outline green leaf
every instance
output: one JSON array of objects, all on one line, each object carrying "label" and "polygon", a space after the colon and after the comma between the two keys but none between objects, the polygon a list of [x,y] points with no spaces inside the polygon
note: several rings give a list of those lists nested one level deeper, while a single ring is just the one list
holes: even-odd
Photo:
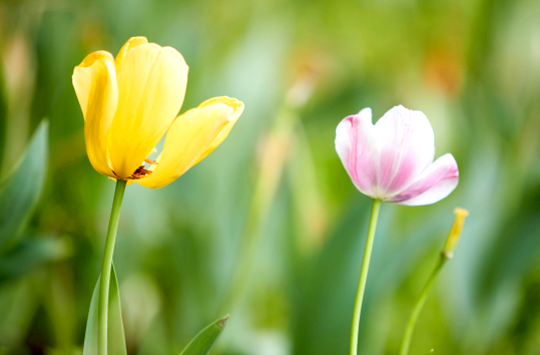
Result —
[{"label": "green leaf", "polygon": [[[0,178],[2,174],[2,167],[3,159],[5,155],[6,145],[6,139],[8,132],[8,114],[6,93],[5,91],[6,87],[4,78],[3,71],[0,71]],[[4,64],[0,62],[0,65]],[[0,354],[2,354],[1,349]]]},{"label": "green leaf", "polygon": [[58,238],[48,237],[42,236],[30,238],[25,234],[25,238],[4,253],[0,259],[0,284],[12,279],[20,277],[24,275],[31,270],[41,267],[47,263],[61,259],[71,255],[71,247],[67,240]]},{"label": "green leaf", "polygon": [[204,329],[194,338],[192,340],[182,352],[180,355],[206,355],[210,352],[218,338],[222,332],[225,326],[229,316],[227,316],[212,323]]},{"label": "green leaf", "polygon": [[[119,291],[115,269],[113,264],[111,272],[109,295],[108,330],[108,351],[107,355],[127,355],[124,330],[121,312],[121,308]],[[86,329],[83,352],[83,355],[98,355],[98,305],[99,301],[100,277],[94,290],[90,306]]]},{"label": "green leaf", "polygon": [[3,251],[11,245],[22,231],[37,203],[43,186],[46,172],[48,153],[48,123],[44,120],[39,126],[33,136],[19,166],[14,173],[5,180],[0,183],[0,224],[0,251]]}]

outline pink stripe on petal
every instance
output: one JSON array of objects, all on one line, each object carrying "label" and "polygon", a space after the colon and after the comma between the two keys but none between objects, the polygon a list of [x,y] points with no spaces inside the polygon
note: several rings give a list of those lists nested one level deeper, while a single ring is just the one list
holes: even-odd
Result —
[{"label": "pink stripe on petal", "polygon": [[459,173],[457,164],[454,158],[451,154],[446,154],[439,158],[420,175],[412,185],[402,192],[388,201],[408,205],[425,205],[434,203],[448,196],[457,186],[459,178]]},{"label": "pink stripe on petal", "polygon": [[336,150],[346,170],[357,188],[363,193],[375,198],[373,189],[376,185],[379,156],[377,141],[374,132],[374,127],[371,121],[371,110],[367,108],[362,110],[357,114],[344,118],[337,127],[335,144]]},{"label": "pink stripe on petal", "polygon": [[375,125],[376,136],[381,150],[380,161],[380,166],[377,183],[381,198],[386,199],[398,194],[412,184],[425,169],[433,162],[434,152],[434,134],[428,119],[422,112],[410,110],[400,105],[389,110]]}]

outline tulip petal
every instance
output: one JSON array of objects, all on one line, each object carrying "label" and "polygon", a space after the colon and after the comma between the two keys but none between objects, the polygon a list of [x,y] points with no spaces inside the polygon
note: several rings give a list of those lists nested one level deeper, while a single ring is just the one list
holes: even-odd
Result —
[{"label": "tulip petal", "polygon": [[135,181],[141,185],[152,188],[158,188],[167,185],[183,174],[200,160],[201,156],[207,153],[215,144],[223,132],[230,129],[230,124],[238,118],[238,108],[227,104],[222,101],[213,103],[204,103],[194,109],[189,110],[177,118],[171,126],[166,137],[163,150],[157,160],[157,164],[148,169],[153,172],[148,176]]},{"label": "tulip petal", "polygon": [[110,159],[113,170],[117,177],[124,179],[132,175],[136,169],[140,166],[151,150],[158,142],[174,120],[183,102],[187,81],[188,68],[181,54],[171,47],[161,47],[153,43],[143,44],[127,49],[120,66],[117,79],[118,83],[119,97],[118,107],[110,130],[109,149]]},{"label": "tulip petal", "polygon": [[75,91],[85,119],[85,138],[87,153],[90,161],[95,170],[104,175],[113,176],[109,162],[107,149],[108,139],[108,135],[118,103],[118,91],[114,61],[112,55],[105,51],[97,51],[87,56],[79,66],[75,67],[72,80]]},{"label": "tulip petal", "polygon": [[214,150],[218,146],[219,146],[228,135],[236,122],[242,113],[244,109],[244,103],[234,98],[227,97],[223,96],[224,97],[217,97],[209,99],[200,104],[199,107],[203,107],[219,103],[225,104],[233,109],[233,112],[229,118],[228,124],[222,129],[220,133],[208,148],[199,159],[197,162],[198,163]]},{"label": "tulip petal", "polygon": [[398,194],[412,184],[416,179],[433,161],[435,151],[434,146],[434,136],[432,128],[427,118],[422,112],[410,110],[400,105],[389,110],[375,125],[375,129],[380,150],[380,163],[377,184],[379,191],[379,197],[383,199]]},{"label": "tulip petal", "polygon": [[124,44],[117,55],[115,59],[115,64],[117,72],[118,73],[119,73],[126,55],[129,50],[134,48],[142,44],[147,44],[148,42],[146,37],[132,37]]},{"label": "tulip petal", "polygon": [[445,154],[438,159],[425,170],[412,185],[398,195],[393,198],[389,201],[411,206],[432,204],[446,197],[455,189],[458,184],[459,176],[458,166],[454,158],[451,154]]},{"label": "tulip petal", "polygon": [[355,115],[349,116],[343,119],[338,126],[336,130],[335,148],[345,168],[354,184],[362,193],[372,197],[377,198],[377,180],[379,165],[379,158],[380,154],[377,139],[375,128],[372,123],[372,118],[371,109],[365,108]]}]

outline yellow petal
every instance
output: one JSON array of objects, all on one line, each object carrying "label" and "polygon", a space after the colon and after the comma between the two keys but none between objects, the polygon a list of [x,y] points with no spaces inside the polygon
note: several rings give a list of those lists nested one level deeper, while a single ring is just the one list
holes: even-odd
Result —
[{"label": "yellow petal", "polygon": [[124,44],[117,55],[115,59],[115,62],[117,73],[119,72],[126,54],[129,50],[142,44],[144,44],[148,43],[147,38],[145,37],[132,37]]},{"label": "yellow petal", "polygon": [[152,165],[153,173],[135,182],[147,187],[158,188],[167,185],[183,174],[200,160],[201,156],[207,152],[225,130],[230,130],[230,124],[238,119],[237,108],[227,104],[231,101],[234,105],[237,101],[225,100],[217,100],[213,103],[206,101],[197,108],[189,110],[176,119],[167,133],[163,150],[157,160],[158,164]]},{"label": "yellow petal", "polygon": [[109,139],[109,153],[112,169],[118,177],[124,179],[132,175],[136,169],[140,166],[151,150],[158,142],[174,120],[183,102],[187,81],[188,68],[181,54],[171,47],[161,47],[153,43],[137,45],[127,50],[121,62],[117,78],[119,93],[118,107],[112,124]]},{"label": "yellow petal", "polygon": [[234,125],[242,113],[244,109],[244,103],[234,98],[224,96],[222,97],[217,97],[209,99],[200,104],[199,107],[202,107],[219,103],[225,104],[233,109],[233,112],[229,118],[229,122],[199,159],[197,162],[198,163],[214,150],[218,146],[219,146],[228,135]]},{"label": "yellow petal", "polygon": [[72,80],[75,91],[85,119],[85,138],[87,153],[92,166],[100,173],[109,176],[113,176],[108,159],[107,147],[108,141],[108,134],[118,103],[118,89],[116,79],[114,60],[111,54],[105,51],[97,51],[87,56],[79,66],[75,67]]}]

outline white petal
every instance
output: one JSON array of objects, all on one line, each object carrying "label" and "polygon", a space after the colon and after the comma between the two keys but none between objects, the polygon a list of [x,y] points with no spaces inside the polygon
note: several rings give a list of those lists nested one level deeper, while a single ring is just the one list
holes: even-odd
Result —
[{"label": "white petal", "polygon": [[457,164],[454,158],[451,154],[446,154],[441,157],[425,170],[411,186],[401,193],[393,198],[390,202],[395,202],[400,204],[413,206],[420,205],[425,205],[434,203],[446,197],[455,189],[458,184],[459,178],[459,173]]},{"label": "white petal", "polygon": [[379,151],[372,121],[371,108],[365,108],[355,115],[349,116],[343,119],[336,128],[335,148],[346,170],[354,184],[363,194],[376,198],[374,189],[376,186],[379,156]]},{"label": "white petal", "polygon": [[380,161],[377,184],[379,189],[379,194],[382,199],[398,194],[412,184],[418,177],[433,161],[435,151],[434,146],[434,136],[432,128],[427,118],[422,112],[410,110],[400,105],[390,109],[375,125],[377,139],[380,149]]}]

